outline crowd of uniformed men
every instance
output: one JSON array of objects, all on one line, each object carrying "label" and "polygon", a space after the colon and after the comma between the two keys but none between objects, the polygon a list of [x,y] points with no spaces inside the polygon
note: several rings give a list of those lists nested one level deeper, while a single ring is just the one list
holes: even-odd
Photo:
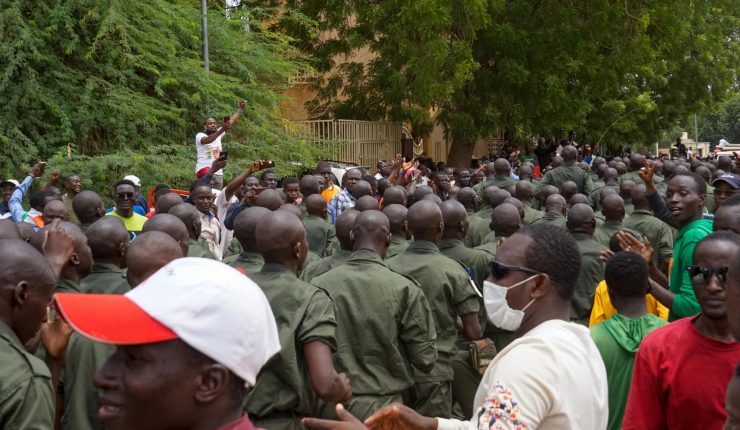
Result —
[{"label": "crowd of uniformed men", "polygon": [[35,165],[24,181],[3,180],[0,228],[0,426],[5,429],[298,429],[620,429],[715,429],[740,427],[740,342],[740,237],[740,161],[729,156],[711,160],[658,158],[634,153],[621,157],[595,157],[572,141],[553,148],[540,140],[533,158],[518,152],[474,168],[431,166],[401,159],[378,163],[376,172],[354,168],[341,172],[325,161],[301,177],[277,178],[268,161],[258,161],[219,190],[217,174],[227,163],[226,157],[208,153],[210,163],[185,193],[161,184],[154,189],[151,208],[138,177],[128,176],[112,189],[115,205],[107,212],[100,194],[83,189],[83,177],[52,172],[44,187],[30,194],[33,181],[44,176],[45,163]]}]

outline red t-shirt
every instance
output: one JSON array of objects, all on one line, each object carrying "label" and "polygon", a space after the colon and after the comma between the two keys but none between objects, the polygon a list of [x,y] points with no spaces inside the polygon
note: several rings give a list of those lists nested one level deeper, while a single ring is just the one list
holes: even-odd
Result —
[{"label": "red t-shirt", "polygon": [[681,319],[653,331],[644,338],[636,354],[633,376],[623,423],[623,429],[634,430],[669,429],[673,430],[722,429],[727,416],[724,406],[726,388],[740,359],[740,342],[726,343],[711,339],[700,334],[692,324],[699,316]]}]

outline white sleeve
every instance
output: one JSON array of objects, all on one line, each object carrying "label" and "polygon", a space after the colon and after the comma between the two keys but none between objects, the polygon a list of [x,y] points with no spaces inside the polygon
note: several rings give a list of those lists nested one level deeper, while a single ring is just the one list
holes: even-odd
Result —
[{"label": "white sleeve", "polygon": [[207,137],[208,136],[204,133],[200,132],[196,134],[195,138],[195,142],[196,146],[201,144],[201,140],[205,137]]},{"label": "white sleeve", "polygon": [[455,419],[451,419],[437,418],[437,430],[475,430],[475,424],[471,421],[463,421]]}]

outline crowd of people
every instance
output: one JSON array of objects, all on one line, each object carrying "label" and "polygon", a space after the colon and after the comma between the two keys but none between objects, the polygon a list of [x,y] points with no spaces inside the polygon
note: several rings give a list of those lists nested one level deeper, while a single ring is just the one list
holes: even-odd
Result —
[{"label": "crowd of people", "polygon": [[45,162],[37,163],[24,179],[1,182],[0,228],[0,429],[270,429],[352,430],[553,429],[716,429],[740,426],[740,202],[740,160],[725,156],[714,159],[657,158],[639,153],[603,158],[571,140],[556,144],[541,139],[530,158],[519,152],[474,167],[431,165],[401,158],[378,162],[375,172],[359,167],[342,170],[325,161],[299,177],[277,177],[272,161],[260,160],[227,182],[222,173],[229,160],[220,141],[244,106],[220,126],[210,117],[195,140],[198,151],[195,180],[183,193],[163,183],[152,188],[151,201],[137,176],[123,177],[110,191],[114,204],[107,209],[100,194],[83,188],[84,179],[73,172],[52,172],[44,184]]}]

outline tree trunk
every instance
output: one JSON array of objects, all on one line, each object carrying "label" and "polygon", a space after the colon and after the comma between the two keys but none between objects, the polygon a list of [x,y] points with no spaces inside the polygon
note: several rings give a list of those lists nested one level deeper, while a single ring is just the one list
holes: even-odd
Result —
[{"label": "tree trunk", "polygon": [[453,167],[470,167],[472,162],[472,156],[475,142],[471,142],[459,137],[454,137],[448,154],[447,161],[447,165]]}]

